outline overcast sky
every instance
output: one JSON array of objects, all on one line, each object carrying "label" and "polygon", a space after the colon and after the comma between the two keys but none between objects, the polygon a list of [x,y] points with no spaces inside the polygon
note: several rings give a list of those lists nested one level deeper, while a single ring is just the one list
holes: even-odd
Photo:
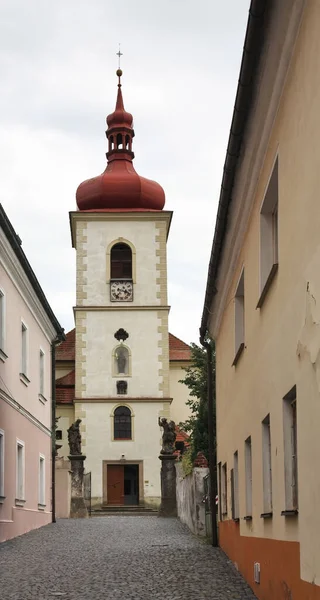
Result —
[{"label": "overcast sky", "polygon": [[75,303],[75,250],[71,248],[68,211],[75,210],[75,191],[80,182],[104,171],[106,158],[105,118],[114,108],[116,96],[117,44],[121,41],[124,105],[134,116],[135,136],[134,140],[135,168],[139,174],[160,182],[166,193],[166,209],[174,211],[168,246],[168,266],[170,317],[170,331],[187,342],[198,340],[215,218],[238,78],[250,0],[160,0],[120,0],[0,0],[0,200],[22,241],[24,250],[57,317],[67,332],[74,326],[72,307]]}]

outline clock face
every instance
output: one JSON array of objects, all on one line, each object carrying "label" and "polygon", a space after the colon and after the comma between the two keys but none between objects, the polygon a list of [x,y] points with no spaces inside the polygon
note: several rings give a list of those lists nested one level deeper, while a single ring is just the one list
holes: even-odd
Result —
[{"label": "clock face", "polygon": [[110,286],[111,294],[111,301],[133,301],[133,285],[131,281],[113,281]]}]

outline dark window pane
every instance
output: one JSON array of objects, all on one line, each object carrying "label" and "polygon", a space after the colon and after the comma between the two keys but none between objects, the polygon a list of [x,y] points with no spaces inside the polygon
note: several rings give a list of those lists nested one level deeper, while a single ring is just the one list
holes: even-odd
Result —
[{"label": "dark window pane", "polygon": [[118,407],[114,413],[114,439],[131,439],[132,435],[131,430],[131,413],[129,407]]},{"label": "dark window pane", "polygon": [[132,279],[132,252],[130,247],[125,244],[117,244],[112,247],[111,254],[111,279],[124,278]]}]

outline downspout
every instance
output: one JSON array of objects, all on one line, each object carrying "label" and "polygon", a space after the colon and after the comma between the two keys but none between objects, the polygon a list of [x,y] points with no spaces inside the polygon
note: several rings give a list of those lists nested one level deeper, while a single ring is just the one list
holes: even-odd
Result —
[{"label": "downspout", "polygon": [[52,523],[56,523],[55,493],[55,469],[56,447],[56,430],[55,426],[56,410],[56,397],[55,374],[55,361],[56,345],[61,342],[64,338],[57,336],[55,340],[52,341],[51,346],[51,399],[52,397],[51,406],[51,475],[52,507]]},{"label": "downspout", "polygon": [[215,436],[214,419],[214,400],[213,377],[212,370],[213,364],[212,345],[204,339],[203,335],[200,335],[200,344],[206,349],[207,355],[207,387],[208,409],[208,431],[209,453],[209,472],[210,478],[209,499],[211,514],[211,520],[212,530],[211,534],[212,542],[212,546],[218,547],[217,522],[216,505],[217,485],[216,454]]}]

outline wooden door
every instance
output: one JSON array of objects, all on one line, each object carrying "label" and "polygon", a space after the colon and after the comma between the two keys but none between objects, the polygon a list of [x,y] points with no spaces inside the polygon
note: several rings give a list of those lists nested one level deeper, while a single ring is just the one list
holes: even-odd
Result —
[{"label": "wooden door", "polygon": [[124,505],[124,465],[107,465],[107,501],[108,505]]}]

